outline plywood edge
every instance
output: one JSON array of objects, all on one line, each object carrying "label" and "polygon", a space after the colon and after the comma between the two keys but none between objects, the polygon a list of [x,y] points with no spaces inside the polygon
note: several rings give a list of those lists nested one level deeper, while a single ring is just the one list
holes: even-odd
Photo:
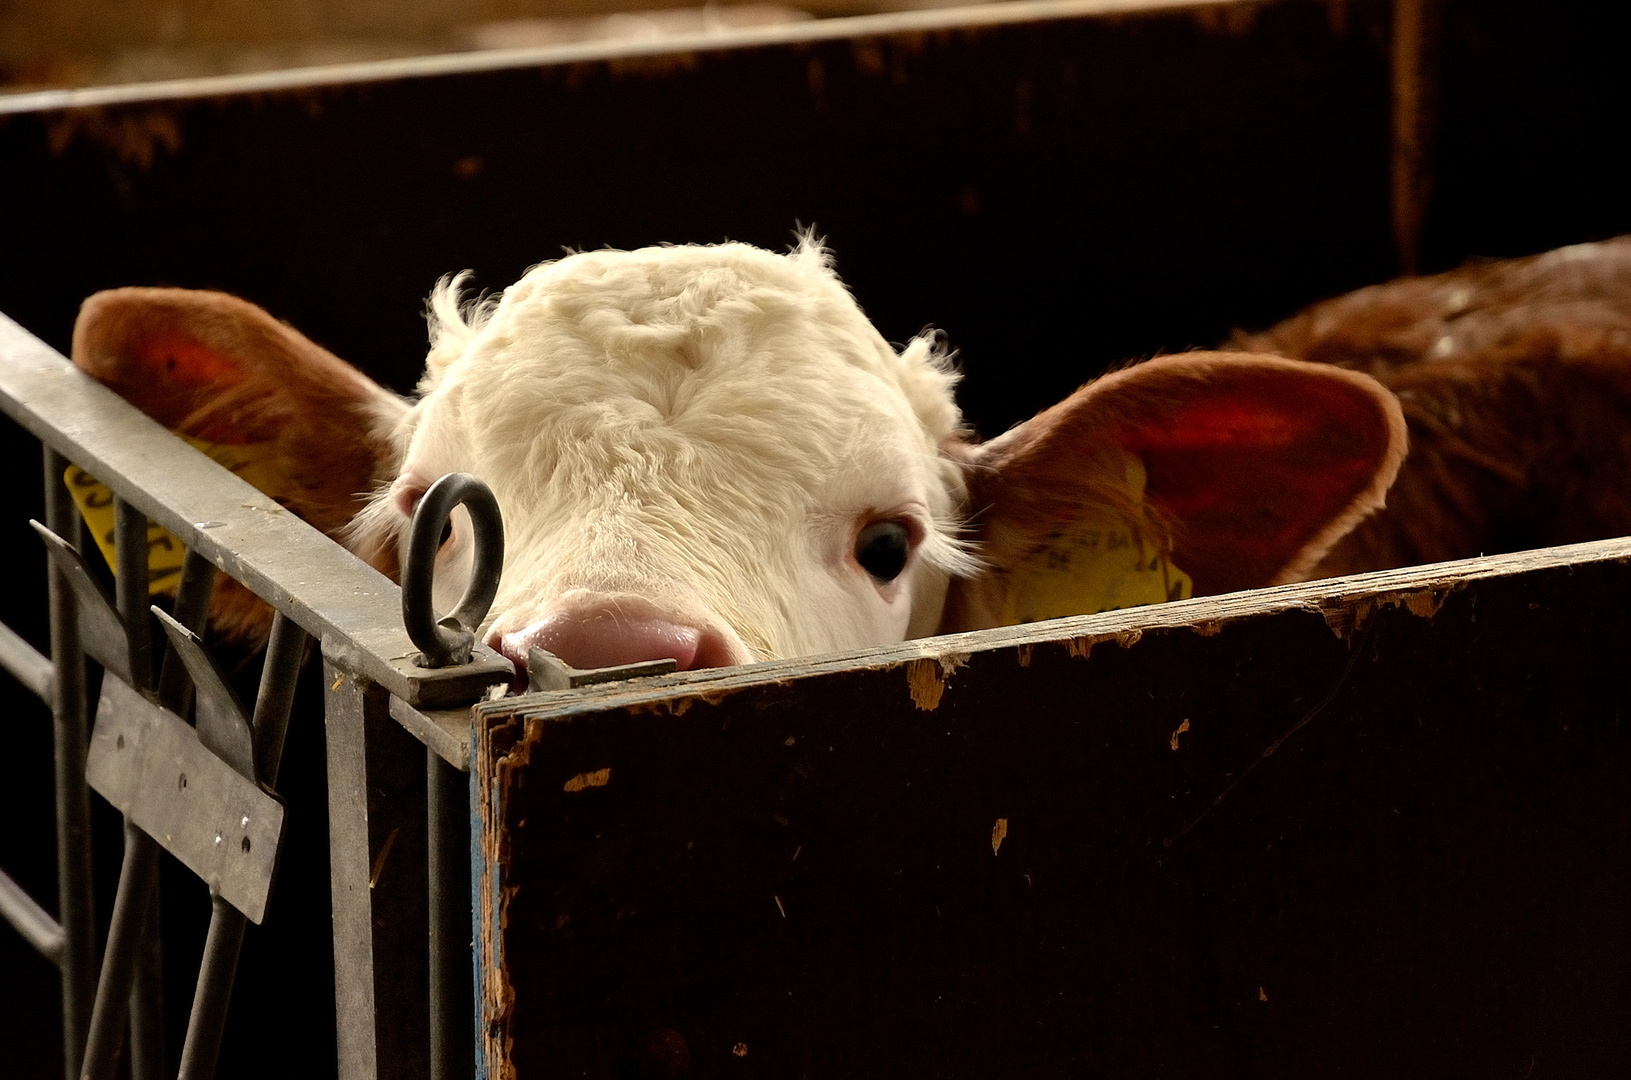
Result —
[{"label": "plywood edge", "polygon": [[1132,646],[1147,634],[1184,629],[1210,637],[1235,622],[1297,612],[1320,616],[1336,636],[1349,639],[1379,610],[1401,607],[1429,618],[1450,594],[1474,582],[1582,564],[1631,560],[1631,537],[1480,558],[1373,572],[1056,620],[912,640],[895,645],[836,654],[701,671],[500,699],[475,706],[478,739],[492,726],[517,716],[538,722],[647,706],[684,710],[686,700],[716,701],[747,689],[789,683],[851,670],[902,668],[920,705],[935,696],[928,682],[937,668],[944,679],[975,654],[1014,649],[1023,666],[1036,646],[1062,645],[1083,658],[1102,645]]}]

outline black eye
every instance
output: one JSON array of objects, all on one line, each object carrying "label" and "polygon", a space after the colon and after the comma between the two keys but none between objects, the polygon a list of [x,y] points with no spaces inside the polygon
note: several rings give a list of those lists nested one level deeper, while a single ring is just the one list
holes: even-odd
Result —
[{"label": "black eye", "polygon": [[862,568],[881,582],[888,582],[898,577],[905,567],[910,552],[909,531],[900,521],[873,521],[860,531],[855,546],[855,558]]},{"label": "black eye", "polygon": [[440,535],[439,542],[439,547],[446,545],[453,535],[453,526],[450,518],[443,526]]}]

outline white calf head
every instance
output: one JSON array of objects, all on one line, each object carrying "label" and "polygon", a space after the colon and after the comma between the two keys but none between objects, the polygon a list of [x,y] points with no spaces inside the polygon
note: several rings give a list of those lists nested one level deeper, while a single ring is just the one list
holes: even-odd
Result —
[{"label": "white calf head", "polygon": [[[738,244],[581,253],[535,268],[497,299],[459,311],[458,279],[443,282],[431,299],[432,345],[418,400],[405,403],[258,308],[223,294],[160,289],[117,289],[88,299],[75,332],[75,362],[176,430],[218,441],[272,444],[289,506],[394,574],[409,515],[428,484],[449,471],[472,472],[492,486],[506,522],[506,559],[488,639],[519,662],[535,644],[582,668],[672,656],[687,668],[878,645],[902,638],[1182,595],[1294,579],[1381,500],[1404,452],[1404,426],[1395,400],[1364,375],[1276,358],[1198,353],[1156,359],[1103,378],[998,439],[978,445],[962,432],[950,368],[929,337],[893,350],[872,327],[813,242],[782,256]],[[468,576],[471,542],[462,513],[438,560],[438,602],[446,611]]]},{"label": "white calf head", "polygon": [[[533,269],[497,301],[460,315],[452,282],[433,296],[433,346],[419,399],[394,426],[403,458],[397,478],[359,519],[352,536],[369,546],[401,534],[418,495],[445,472],[470,472],[489,482],[504,513],[508,552],[489,637],[517,660],[535,643],[582,667],[639,659],[651,633],[665,638],[683,665],[739,662],[889,642],[936,629],[948,576],[971,566],[956,538],[963,490],[960,468],[940,451],[959,429],[950,373],[930,340],[917,339],[899,354],[883,340],[832,273],[820,247],[807,243],[785,257],[740,244],[584,253]],[[450,608],[468,572],[469,539],[459,528],[444,551],[442,607]]]}]

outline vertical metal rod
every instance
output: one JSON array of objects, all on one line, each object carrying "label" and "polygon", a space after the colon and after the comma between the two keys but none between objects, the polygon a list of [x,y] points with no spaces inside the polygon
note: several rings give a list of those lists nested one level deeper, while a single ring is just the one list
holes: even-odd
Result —
[{"label": "vertical metal rod", "polygon": [[430,1080],[463,1080],[471,1075],[473,1064],[472,1000],[470,947],[470,859],[467,778],[427,747],[427,799],[429,908]]},{"label": "vertical metal rod", "polygon": [[123,499],[114,499],[115,517],[115,540],[118,568],[116,579],[117,607],[125,626],[133,685],[139,690],[153,689],[153,646],[149,612],[148,523],[146,516]]},{"label": "vertical metal rod", "polygon": [[[212,916],[182,1053],[179,1080],[211,1080],[217,1066],[247,919],[217,895],[212,895]],[[297,681],[309,638],[299,625],[278,612],[274,617],[252,722],[255,739],[258,778],[268,785],[274,784],[281,767],[282,753]]]},{"label": "vertical metal rod", "polygon": [[[108,1080],[115,1070],[133,981],[136,956],[145,940],[146,918],[157,873],[159,848],[147,835],[127,822],[125,832],[125,853],[102,972],[96,987],[96,998],[82,1065],[73,1075],[84,1080]],[[177,619],[190,626],[203,625],[215,572],[213,565],[191,550],[185,560],[176,603]],[[178,658],[167,655],[159,681],[160,701],[173,710],[181,713],[191,685]]]},{"label": "vertical metal rod", "polygon": [[212,914],[182,1054],[178,1080],[210,1080],[214,1075],[223,1035],[246,924],[246,918],[218,895],[212,895]]},{"label": "vertical metal rod", "polygon": [[106,951],[96,991],[96,998],[81,1073],[82,1080],[111,1080],[117,1064],[137,959],[145,939],[146,917],[157,879],[159,846],[128,819],[125,824],[125,848]]},{"label": "vertical metal rod", "polygon": [[[217,572],[214,566],[193,549],[186,554],[171,613],[184,627],[201,632],[205,626]],[[191,681],[178,655],[172,650],[166,650],[158,679],[158,694],[160,702],[178,714],[186,715],[192,690]],[[149,927],[156,933],[159,922],[156,908]]]},{"label": "vertical metal rod", "polygon": [[[55,780],[59,918],[64,933],[61,960],[63,1035],[65,1076],[70,1080],[78,1078],[89,1027],[96,979],[95,932],[92,886],[90,804],[85,770],[88,739],[85,662],[80,648],[76,601],[66,580],[53,568],[48,568],[53,684],[52,698]],[[78,534],[78,516],[62,476],[70,463],[49,447],[43,447],[46,524],[61,537],[72,537]]]},{"label": "vertical metal rod", "polygon": [[366,760],[368,712],[389,707],[379,691],[325,653],[324,675],[330,841],[331,898],[333,923],[338,1072],[339,1080],[379,1080],[381,1051],[389,1050],[376,1039],[375,967],[369,821],[369,778]]},{"label": "vertical metal rod", "polygon": [[[146,516],[123,499],[114,498],[117,573],[116,578],[117,606],[125,629],[132,682],[137,689],[148,690],[153,688],[153,644],[149,602],[149,563],[148,524]],[[159,929],[161,900],[156,874],[137,949],[130,1003],[131,1080],[161,1080],[165,1070],[162,967],[162,937]]]},{"label": "vertical metal rod", "polygon": [[255,760],[260,782],[275,787],[280,769],[284,745],[300,670],[306,658],[310,637],[299,625],[279,612],[274,616],[252,720],[255,743]]},{"label": "vertical metal rod", "polygon": [[345,667],[348,657],[325,650],[324,678],[329,800],[331,895],[334,941],[338,1074],[341,1080],[368,1080],[425,1075],[430,1054],[427,811],[424,749],[389,715],[389,692]]},{"label": "vertical metal rod", "polygon": [[[201,632],[206,619],[216,576],[216,569],[205,557],[190,549],[185,557],[172,612],[175,619],[190,630]],[[167,651],[162,664],[158,682],[158,698],[163,705],[179,715],[186,716],[192,687],[184,665],[173,651]]]},{"label": "vertical metal rod", "polygon": [[161,915],[162,896],[159,887],[159,877],[156,873],[142,934],[138,944],[135,970],[130,999],[131,1080],[163,1080],[166,1071],[164,1030],[163,957]]}]

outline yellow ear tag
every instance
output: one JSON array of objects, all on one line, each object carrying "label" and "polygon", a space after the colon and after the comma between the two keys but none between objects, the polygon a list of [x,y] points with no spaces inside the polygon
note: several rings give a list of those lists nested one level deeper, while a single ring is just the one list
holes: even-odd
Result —
[{"label": "yellow ear tag", "polygon": [[[99,549],[110,567],[117,574],[113,496],[111,490],[76,465],[70,465],[64,475],[64,480]],[[275,447],[270,443],[243,445],[219,444],[196,438],[180,436],[193,446],[264,493],[277,498],[283,485],[274,463]],[[170,591],[177,584],[186,549],[175,536],[149,520],[147,533],[150,596]]]},{"label": "yellow ear tag", "polygon": [[[1073,521],[1045,546],[1030,554],[1010,571],[1008,592],[1003,611],[1003,622],[1010,625],[1190,598],[1193,590],[1190,578],[1146,542],[1123,516],[1108,510],[1099,515]],[[1126,482],[1137,506],[1142,504],[1146,475],[1142,461],[1131,455],[1126,456]]]}]

